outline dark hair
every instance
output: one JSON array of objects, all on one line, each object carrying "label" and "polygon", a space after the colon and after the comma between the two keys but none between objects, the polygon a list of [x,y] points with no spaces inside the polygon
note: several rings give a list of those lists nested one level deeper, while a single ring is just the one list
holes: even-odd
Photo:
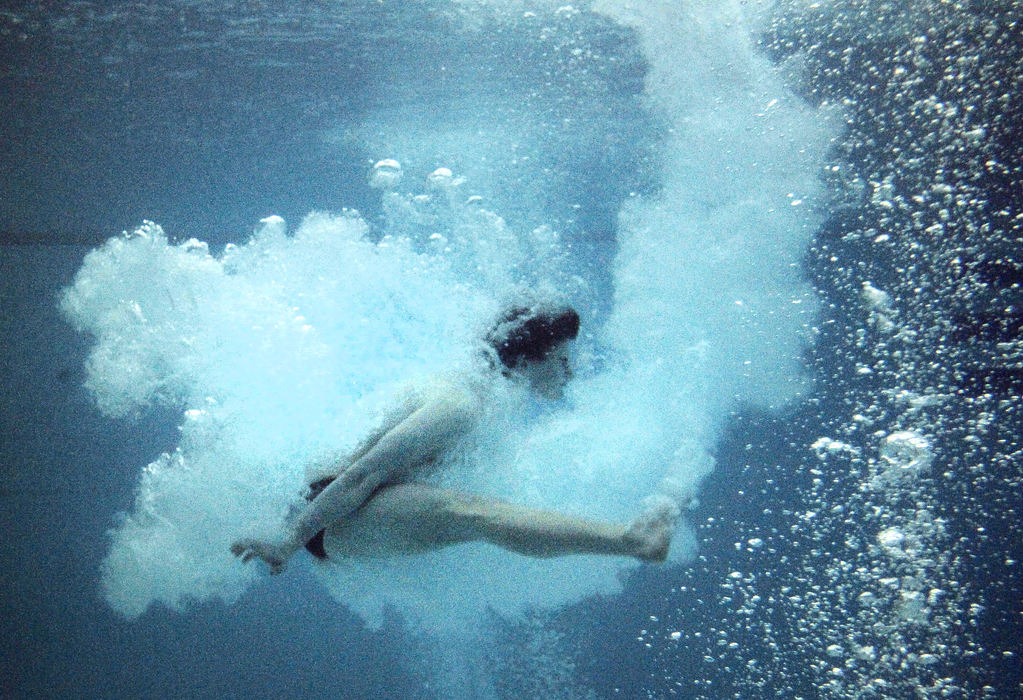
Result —
[{"label": "dark hair", "polygon": [[569,306],[555,309],[541,309],[521,307],[514,307],[504,313],[486,336],[486,340],[495,350],[502,364],[509,369],[513,368],[522,360],[533,362],[540,362],[559,344],[577,337],[580,326],[580,318],[577,312]]}]

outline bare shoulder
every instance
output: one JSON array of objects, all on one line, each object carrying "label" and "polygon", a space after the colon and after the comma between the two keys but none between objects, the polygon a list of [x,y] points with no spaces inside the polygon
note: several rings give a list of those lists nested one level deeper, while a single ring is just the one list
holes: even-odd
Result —
[{"label": "bare shoulder", "polygon": [[467,433],[479,420],[483,411],[485,395],[473,382],[458,374],[434,376],[421,385],[421,394],[422,402],[419,409],[406,421],[406,428],[419,434],[424,438],[428,435],[439,443],[447,443],[447,438]]},{"label": "bare shoulder", "polygon": [[484,378],[476,376],[469,371],[444,374],[432,377],[422,386],[424,404],[433,403],[443,404],[454,410],[469,410],[477,413],[482,406],[488,394],[488,385]]}]

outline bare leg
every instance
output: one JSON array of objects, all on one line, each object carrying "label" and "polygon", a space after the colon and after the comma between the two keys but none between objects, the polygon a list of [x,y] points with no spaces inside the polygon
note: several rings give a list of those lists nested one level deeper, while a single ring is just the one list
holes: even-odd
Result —
[{"label": "bare leg", "polygon": [[629,525],[601,522],[565,515],[551,511],[534,509],[477,497],[469,497],[460,509],[470,533],[480,539],[524,555],[536,557],[552,557],[573,554],[598,554],[631,556],[646,561],[663,562],[667,557],[677,511],[660,511],[656,513],[645,514]]},{"label": "bare leg", "polygon": [[375,493],[371,500],[351,517],[327,529],[328,550],[352,556],[365,556],[418,553],[462,542],[484,541],[527,556],[550,557],[578,554],[620,555],[658,562],[665,561],[678,509],[668,505],[649,511],[629,525],[599,522],[511,504],[501,501],[418,484],[386,486]]},{"label": "bare leg", "polygon": [[408,478],[443,452],[459,437],[469,430],[476,420],[478,406],[463,392],[450,392],[425,403],[383,434],[317,496],[284,531],[281,537],[273,540],[242,539],[231,544],[231,552],[246,562],[258,557],[268,564],[272,574],[281,573],[292,555],[321,530],[348,517],[367,501],[382,484]]}]

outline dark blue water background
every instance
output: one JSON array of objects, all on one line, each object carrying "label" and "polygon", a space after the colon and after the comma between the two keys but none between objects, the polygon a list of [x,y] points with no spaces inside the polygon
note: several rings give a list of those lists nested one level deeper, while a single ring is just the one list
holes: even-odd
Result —
[{"label": "dark blue water background", "polygon": [[[2,343],[0,426],[1,620],[0,695],[16,697],[435,697],[417,670],[429,644],[397,617],[371,633],[299,568],[286,586],[265,578],[234,605],[206,604],[182,614],[155,608],[129,624],[112,613],[100,598],[97,572],[116,513],[130,504],[139,467],[177,443],[176,416],[154,411],[131,424],[100,418],[81,386],[88,343],[57,317],[56,300],[90,247],[146,218],[159,221],[174,238],[201,237],[215,247],[244,238],[258,219],[275,212],[295,222],[310,209],[356,207],[371,220],[379,212],[365,175],[376,154],[360,152],[356,141],[324,141],[324,131],[390,104],[442,105],[482,90],[534,102],[553,118],[541,149],[555,173],[545,201],[515,194],[517,173],[511,165],[487,184],[502,197],[502,213],[518,228],[550,222],[588,250],[612,256],[616,211],[625,194],[657,186],[648,161],[658,133],[638,101],[645,69],[632,33],[594,16],[542,42],[507,21],[470,34],[458,31],[424,2],[335,8],[326,3],[224,3],[215,10],[183,2],[158,6],[10,3],[0,17],[0,336]],[[829,321],[807,360],[824,380],[814,397],[781,416],[737,410],[718,445],[718,463],[694,516],[703,550],[692,566],[639,571],[619,596],[595,598],[539,619],[558,636],[543,651],[574,665],[570,686],[601,697],[815,697],[822,678],[819,641],[852,617],[834,579],[820,573],[848,536],[864,529],[857,511],[810,532],[793,527],[810,499],[857,504],[849,464],[829,472],[808,456],[806,446],[876,398],[884,378],[858,382],[848,368],[868,355],[851,329],[864,325],[854,309],[859,279],[923,296],[909,319],[920,329],[943,326],[945,333],[919,336],[917,356],[941,365],[907,383],[956,394],[935,419],[946,477],[930,505],[950,519],[948,546],[960,584],[985,610],[945,620],[948,642],[961,645],[926,682],[948,673],[959,679],[953,697],[1012,697],[1019,687],[1020,584],[1021,541],[1011,530],[1020,513],[1019,372],[991,348],[1019,337],[1018,316],[999,310],[1020,283],[1021,150],[1011,144],[1021,122],[1019,3],[993,3],[943,11],[923,2],[914,21],[932,32],[933,63],[917,66],[924,88],[984,112],[1001,167],[976,170],[970,155],[942,157],[940,128],[923,123],[885,89],[876,67],[913,48],[912,31],[869,41],[888,5],[858,1],[829,16],[779,11],[779,23],[762,37],[764,52],[805,65],[800,91],[811,103],[855,97],[850,134],[835,156],[864,172],[911,175],[892,148],[939,132],[934,158],[984,203],[957,202],[952,221],[985,220],[888,255],[848,233],[873,230],[875,212],[857,198],[836,207],[807,255],[806,272],[820,289]],[[504,697],[527,697],[538,688],[535,640],[519,622],[494,620],[494,685]],[[751,617],[721,589],[731,571],[757,571],[759,595],[787,600],[792,586],[804,585],[801,601],[762,607]],[[550,44],[571,35],[615,59],[578,66],[585,79],[551,63]],[[605,131],[592,119],[584,135],[555,123],[581,103],[614,115]],[[999,420],[975,442],[963,442],[978,410],[996,410]],[[735,546],[756,535],[771,542],[770,554]],[[957,258],[970,275],[942,277]],[[951,65],[969,75],[942,87]],[[813,486],[823,468],[826,489]]]}]

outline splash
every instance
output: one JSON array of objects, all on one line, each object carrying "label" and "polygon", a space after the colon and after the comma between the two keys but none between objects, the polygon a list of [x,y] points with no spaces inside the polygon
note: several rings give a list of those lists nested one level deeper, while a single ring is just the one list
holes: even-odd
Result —
[{"label": "splash", "polygon": [[[803,387],[798,356],[814,303],[798,272],[799,257],[819,217],[809,204],[818,193],[816,173],[832,127],[827,112],[812,110],[788,93],[750,44],[739,3],[653,4],[633,15],[611,2],[598,9],[637,29],[649,62],[648,107],[663,121],[662,188],[656,196],[632,198],[621,212],[611,317],[598,327],[592,267],[570,257],[555,230],[544,228],[517,232],[447,171],[434,171],[424,192],[405,192],[394,166],[378,178],[385,217],[372,225],[353,213],[311,215],[290,235],[280,219],[266,219],[248,242],[213,255],[199,240],[174,244],[152,223],[89,254],[61,306],[72,323],[95,338],[86,381],[102,412],[128,418],[157,403],[181,411],[181,444],[143,469],[135,504],[111,532],[111,548],[102,568],[107,601],[124,615],[137,616],[156,601],[180,610],[196,599],[235,600],[260,573],[229,556],[231,538],[276,527],[304,486],[305,465],[357,442],[393,382],[447,368],[468,357],[499,300],[526,286],[571,298],[583,314],[585,336],[578,345],[580,372],[563,405],[544,411],[509,394],[470,453],[444,473],[443,483],[536,506],[604,519],[630,519],[652,492],[685,498],[714,464],[710,451],[718,424],[737,399],[778,405]],[[582,557],[538,562],[473,544],[413,558],[364,561],[317,570],[326,586],[373,624],[388,605],[438,631],[475,625],[485,610],[512,615],[618,589],[622,561]],[[485,138],[475,145],[437,133],[429,148],[457,142],[462,159],[486,163]],[[375,118],[394,121],[394,131],[411,115],[394,109]],[[431,126],[420,113],[416,130]],[[431,160],[412,151],[411,163]]]}]

